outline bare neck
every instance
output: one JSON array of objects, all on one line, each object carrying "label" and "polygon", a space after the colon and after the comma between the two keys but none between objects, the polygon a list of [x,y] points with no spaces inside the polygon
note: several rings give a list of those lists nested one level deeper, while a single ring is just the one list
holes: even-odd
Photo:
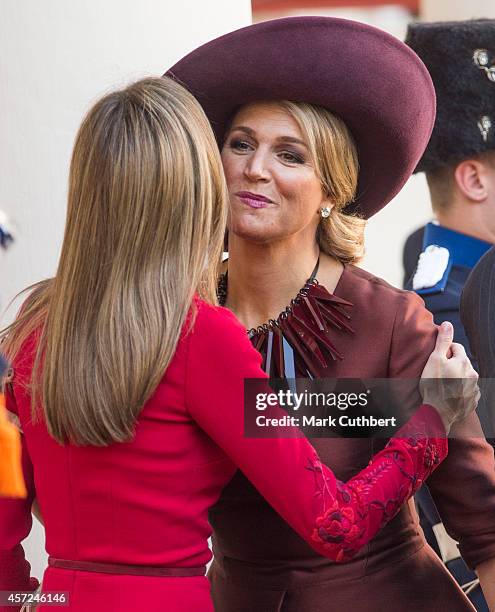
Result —
[{"label": "bare neck", "polygon": [[[229,242],[228,280],[228,294],[226,306],[233,311],[246,328],[256,327],[271,319],[276,319],[304,285],[312,273],[319,255],[319,248],[315,241],[311,248],[297,249],[285,243],[258,244],[235,238]],[[327,289],[333,291],[343,270],[342,264],[322,253],[320,257],[320,265],[319,269],[325,278]]]},{"label": "bare neck", "polygon": [[436,214],[438,222],[444,227],[451,230],[459,232],[489,243],[495,244],[495,228],[489,220],[484,218],[484,209],[480,206],[473,205],[471,206],[453,206],[445,211],[439,210]]}]

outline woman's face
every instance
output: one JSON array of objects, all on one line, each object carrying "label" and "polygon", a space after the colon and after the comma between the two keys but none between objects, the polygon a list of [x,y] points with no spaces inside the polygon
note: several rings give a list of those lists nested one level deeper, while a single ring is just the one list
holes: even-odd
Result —
[{"label": "woman's face", "polygon": [[297,234],[307,234],[309,240],[314,242],[316,230],[320,217],[320,207],[332,206],[325,198],[301,131],[295,119],[276,102],[257,102],[242,107],[234,118],[222,149],[222,159],[228,186],[231,205],[229,223],[230,232],[247,240],[259,242],[267,242],[284,239]]}]

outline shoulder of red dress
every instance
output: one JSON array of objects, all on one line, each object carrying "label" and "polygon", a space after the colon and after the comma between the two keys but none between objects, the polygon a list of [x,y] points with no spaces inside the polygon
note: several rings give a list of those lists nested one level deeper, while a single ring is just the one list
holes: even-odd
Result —
[{"label": "shoulder of red dress", "polygon": [[225,332],[232,329],[241,330],[243,335],[246,335],[245,330],[232,312],[224,307],[212,304],[196,296],[195,297],[191,309],[191,313],[194,317],[194,329],[200,330],[208,327],[209,332],[216,330],[220,333]]}]

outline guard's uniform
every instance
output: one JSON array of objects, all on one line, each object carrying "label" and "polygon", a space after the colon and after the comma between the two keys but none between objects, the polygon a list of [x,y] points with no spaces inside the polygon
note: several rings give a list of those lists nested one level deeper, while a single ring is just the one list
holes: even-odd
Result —
[{"label": "guard's uniform", "polygon": [[415,291],[424,299],[426,306],[434,316],[435,323],[439,325],[445,321],[450,321],[454,327],[454,340],[464,346],[468,355],[475,366],[468,339],[460,319],[460,300],[462,291],[466,281],[472,269],[483,255],[491,248],[491,244],[433,223],[429,223],[424,227],[423,236],[422,251],[417,258],[416,269],[407,282],[405,288]]},{"label": "guard's uniform", "polygon": [[[454,167],[461,162],[495,150],[495,20],[482,19],[454,22],[418,23],[409,25],[406,42],[426,64],[433,81],[437,97],[437,116],[429,144],[415,171],[432,173],[446,166]],[[447,320],[454,325],[454,340],[462,344],[476,367],[466,333],[460,319],[460,300],[464,285],[471,270],[490,247],[488,243],[430,222],[409,236],[404,249],[405,287],[420,294],[438,325]],[[429,542],[439,553],[459,583],[465,588],[478,611],[488,610],[481,591],[474,583],[476,575],[469,572],[456,550],[455,543],[447,535],[427,489],[423,487],[416,499],[420,509],[421,523]]]},{"label": "guard's uniform", "polygon": [[[491,244],[433,223],[429,223],[412,234],[405,245],[403,256],[405,276],[410,278],[405,283],[405,288],[416,292],[423,298],[437,325],[449,320],[454,326],[454,340],[463,345],[475,368],[477,364],[472,354],[466,332],[460,318],[460,304],[462,291],[471,271],[483,255],[491,249]],[[429,544],[436,550],[460,585],[464,586],[478,612],[488,612],[488,608],[480,588],[474,588],[469,592],[470,585],[475,586],[477,577],[475,573],[469,570],[457,551],[456,543],[447,534],[437,509],[428,489],[425,485],[415,496],[422,527]],[[418,240],[422,235],[422,250],[417,254]],[[411,262],[417,260],[413,274]]]}]

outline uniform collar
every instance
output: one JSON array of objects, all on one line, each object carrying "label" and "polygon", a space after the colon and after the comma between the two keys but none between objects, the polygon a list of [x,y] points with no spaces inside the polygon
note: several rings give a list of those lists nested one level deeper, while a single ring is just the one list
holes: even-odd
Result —
[{"label": "uniform collar", "polygon": [[493,245],[487,242],[447,228],[435,223],[428,223],[425,227],[423,242],[423,252],[429,245],[436,245],[448,249],[452,264],[471,268],[475,266],[478,261]]},{"label": "uniform collar", "polygon": [[454,266],[459,270],[469,270],[474,267],[480,258],[493,246],[489,243],[456,231],[448,229],[436,223],[428,223],[425,227],[423,242],[423,250],[419,257],[415,273],[411,281],[412,289],[422,296],[431,295],[446,291],[451,271]]}]

